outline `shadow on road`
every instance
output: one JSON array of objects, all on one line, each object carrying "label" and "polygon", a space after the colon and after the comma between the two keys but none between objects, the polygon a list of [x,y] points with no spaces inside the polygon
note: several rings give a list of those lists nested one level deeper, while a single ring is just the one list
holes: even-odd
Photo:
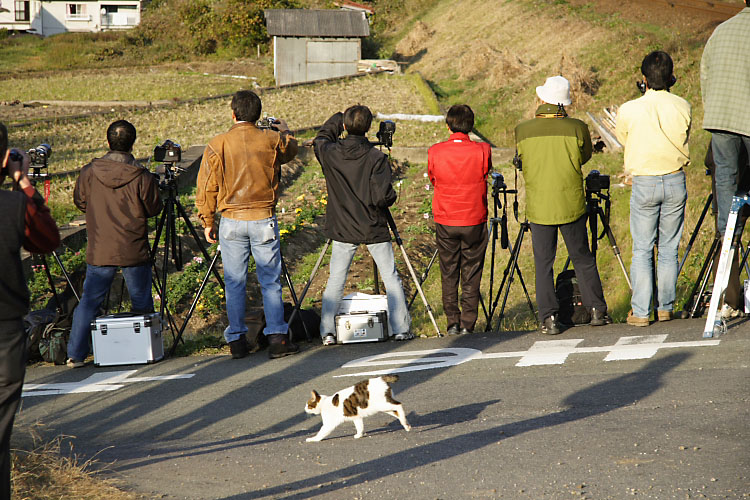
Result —
[{"label": "shadow on road", "polygon": [[[434,443],[422,445],[328,473],[248,493],[226,497],[224,500],[255,498],[273,498],[298,499],[329,495],[339,490],[379,479],[472,452],[524,433],[556,426],[606,413],[635,403],[653,393],[663,385],[663,377],[691,356],[687,353],[677,353],[650,362],[638,371],[626,374],[569,395],[563,402],[567,409],[547,415],[501,425],[480,431],[463,433]],[[440,417],[450,419],[451,412],[438,412],[433,416]]]}]

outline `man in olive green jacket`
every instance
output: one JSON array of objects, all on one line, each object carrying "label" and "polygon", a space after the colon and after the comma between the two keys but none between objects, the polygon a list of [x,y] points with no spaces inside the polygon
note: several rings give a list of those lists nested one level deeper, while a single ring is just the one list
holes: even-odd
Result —
[{"label": "man in olive green jacket", "polygon": [[532,233],[532,242],[536,271],[536,292],[541,332],[553,335],[561,332],[557,317],[559,306],[554,288],[553,267],[556,253],[558,228],[562,235],[575,269],[584,305],[591,310],[591,326],[605,325],[609,320],[595,258],[589,248],[586,224],[586,208],[581,165],[591,158],[592,146],[588,127],[581,121],[567,116],[564,106],[571,104],[569,81],[561,76],[547,78],[545,85],[536,88],[537,95],[542,101],[534,118],[518,125],[515,130],[517,154],[521,162],[526,188],[526,210]]}]

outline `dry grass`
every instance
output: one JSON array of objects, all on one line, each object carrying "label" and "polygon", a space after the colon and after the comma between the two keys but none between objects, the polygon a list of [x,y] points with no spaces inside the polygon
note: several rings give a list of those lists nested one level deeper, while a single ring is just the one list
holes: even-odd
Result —
[{"label": "dry grass", "polygon": [[74,453],[73,446],[69,438],[65,436],[59,436],[50,441],[42,443],[35,429],[14,429],[15,433],[29,432],[32,445],[28,450],[12,449],[12,480],[13,498],[20,500],[51,500],[56,499],[97,500],[135,500],[145,497],[116,488],[115,481],[99,478],[95,470],[101,470],[101,466],[93,458],[80,463]]}]

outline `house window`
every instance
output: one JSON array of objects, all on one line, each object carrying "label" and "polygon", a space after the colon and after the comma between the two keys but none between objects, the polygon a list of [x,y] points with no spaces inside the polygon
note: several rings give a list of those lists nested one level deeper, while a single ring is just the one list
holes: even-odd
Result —
[{"label": "house window", "polygon": [[15,21],[26,22],[30,20],[30,1],[23,1],[15,0]]},{"label": "house window", "polygon": [[86,4],[66,4],[66,19],[73,20],[88,20],[89,18],[86,12]]}]

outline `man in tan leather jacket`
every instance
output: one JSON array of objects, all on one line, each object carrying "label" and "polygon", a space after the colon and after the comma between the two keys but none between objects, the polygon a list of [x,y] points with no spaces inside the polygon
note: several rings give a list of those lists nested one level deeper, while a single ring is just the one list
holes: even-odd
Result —
[{"label": "man in tan leather jacket", "polygon": [[277,358],[298,352],[299,348],[290,341],[284,315],[280,277],[281,271],[280,236],[275,211],[279,190],[280,166],[294,158],[298,150],[296,140],[284,121],[276,121],[271,129],[257,127],[256,122],[261,114],[262,105],[259,97],[251,91],[239,91],[234,96],[231,103],[234,125],[225,133],[218,135],[210,141],[204,152],[197,181],[196,204],[207,241],[212,244],[218,241],[214,218],[216,211],[221,213],[218,235],[223,260],[227,311],[229,324],[224,333],[234,359],[248,355],[245,318],[246,284],[250,252],[255,260],[257,277],[261,287],[266,325],[263,331],[269,341],[269,358]]}]

